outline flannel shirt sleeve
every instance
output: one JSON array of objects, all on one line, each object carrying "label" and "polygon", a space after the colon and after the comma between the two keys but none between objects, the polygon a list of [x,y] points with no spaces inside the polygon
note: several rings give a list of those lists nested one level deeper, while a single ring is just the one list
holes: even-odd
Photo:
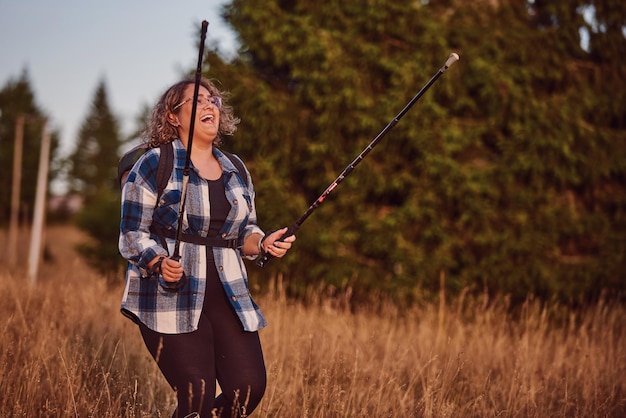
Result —
[{"label": "flannel shirt sleeve", "polygon": [[122,190],[121,219],[120,225],[119,248],[120,254],[130,262],[145,270],[149,262],[156,257],[162,255],[166,256],[167,252],[164,248],[151,238],[150,227],[157,197],[156,188],[156,173],[159,156],[159,150],[155,149],[144,154],[130,172]]}]

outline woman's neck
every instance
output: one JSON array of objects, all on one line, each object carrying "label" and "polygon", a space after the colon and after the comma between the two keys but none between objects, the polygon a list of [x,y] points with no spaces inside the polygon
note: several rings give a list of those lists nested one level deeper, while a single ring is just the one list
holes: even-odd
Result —
[{"label": "woman's neck", "polygon": [[209,146],[203,145],[196,147],[195,142],[192,146],[191,157],[194,166],[202,177],[208,180],[216,180],[220,178],[222,174],[222,169],[217,159],[212,153],[213,149],[212,145]]}]

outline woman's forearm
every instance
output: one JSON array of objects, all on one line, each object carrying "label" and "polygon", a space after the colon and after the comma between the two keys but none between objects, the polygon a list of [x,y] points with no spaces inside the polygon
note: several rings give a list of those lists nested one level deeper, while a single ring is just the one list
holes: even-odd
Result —
[{"label": "woman's forearm", "polygon": [[263,235],[256,233],[251,233],[248,237],[244,242],[242,249],[244,254],[248,256],[255,256],[260,254],[260,245]]}]

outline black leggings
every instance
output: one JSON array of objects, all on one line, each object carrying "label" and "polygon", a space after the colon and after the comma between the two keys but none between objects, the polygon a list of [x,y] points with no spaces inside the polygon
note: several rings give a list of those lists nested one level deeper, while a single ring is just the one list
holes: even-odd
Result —
[{"label": "black leggings", "polygon": [[[200,413],[200,417],[211,417],[211,409],[216,408],[218,417],[245,416],[253,411],[262,399],[266,385],[266,372],[258,332],[244,332],[240,321],[229,302],[213,263],[209,263],[206,293],[198,330],[183,334],[163,334],[155,332],[140,323],[140,328],[145,344],[168,382],[177,393],[178,405],[172,418],[182,418],[194,412]],[[223,392],[215,399],[216,378]],[[237,401],[235,397],[235,392],[239,393]],[[233,414],[233,409],[239,412]]]}]

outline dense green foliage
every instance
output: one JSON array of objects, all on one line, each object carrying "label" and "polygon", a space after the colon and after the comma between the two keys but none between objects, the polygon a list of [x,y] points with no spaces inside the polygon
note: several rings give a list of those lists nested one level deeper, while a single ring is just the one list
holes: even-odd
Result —
[{"label": "dense green foliage", "polygon": [[[618,61],[626,52],[624,4],[618,1],[400,2],[373,0],[365,2],[267,1],[261,4],[235,0],[223,13],[239,35],[240,55],[226,64],[216,51],[208,57],[207,75],[221,81],[242,120],[238,133],[225,147],[243,155],[254,176],[261,225],[268,230],[294,222],[352,160],[444,63],[450,52],[457,51],[462,58],[431,89],[310,218],[299,232],[296,248],[287,258],[266,268],[286,273],[293,293],[321,281],[362,294],[383,290],[404,299],[437,289],[443,276],[450,290],[471,289],[509,294],[518,301],[530,293],[575,303],[597,297],[601,291],[622,292],[626,249],[626,111],[626,72]],[[589,34],[588,48],[581,47],[580,30]],[[594,11],[586,21],[582,12]]]},{"label": "dense green foliage", "polygon": [[[20,115],[24,116],[21,181],[20,192],[20,222],[26,223],[31,221],[35,198],[38,169],[42,136],[45,120],[48,116],[37,105],[35,95],[31,87],[28,75],[25,71],[18,79],[9,81],[0,91],[0,226],[4,227],[9,223],[13,178],[13,163],[16,129],[16,121]],[[50,154],[54,156],[58,149],[59,133],[52,129]],[[50,167],[49,180],[53,181],[58,173],[59,167],[54,165]]]}]

